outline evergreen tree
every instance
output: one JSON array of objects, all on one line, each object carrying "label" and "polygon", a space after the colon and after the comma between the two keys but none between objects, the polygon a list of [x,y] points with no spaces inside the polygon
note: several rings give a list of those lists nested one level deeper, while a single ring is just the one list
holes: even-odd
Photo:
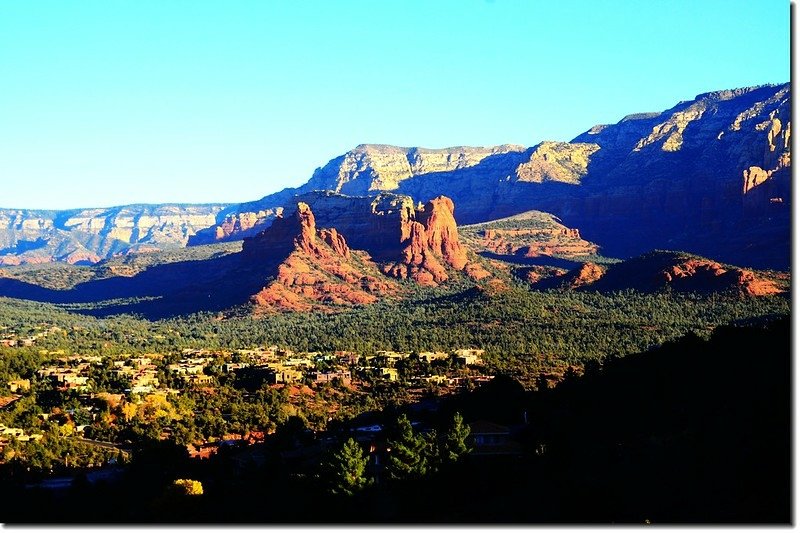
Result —
[{"label": "evergreen tree", "polygon": [[350,496],[369,485],[370,481],[365,474],[368,458],[359,445],[354,439],[350,438],[329,457],[323,469],[329,485],[329,490],[334,494],[344,494]]},{"label": "evergreen tree", "polygon": [[390,479],[408,479],[422,477],[428,471],[428,451],[430,447],[428,440],[423,436],[415,434],[408,418],[404,415],[400,415],[395,424],[394,435],[388,442],[390,450],[387,466],[387,473]]},{"label": "evergreen tree", "polygon": [[463,418],[459,412],[455,412],[452,421],[444,436],[443,440],[440,446],[440,451],[439,455],[443,464],[454,463],[471,451],[466,442],[466,440],[470,433],[470,429],[468,425],[464,423]]}]

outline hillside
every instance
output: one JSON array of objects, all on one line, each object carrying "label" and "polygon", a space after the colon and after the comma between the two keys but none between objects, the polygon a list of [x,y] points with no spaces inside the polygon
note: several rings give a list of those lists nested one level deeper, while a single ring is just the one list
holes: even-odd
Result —
[{"label": "hillside", "polygon": [[507,261],[529,263],[538,258],[560,258],[574,260],[596,256],[599,251],[599,246],[582,238],[578,229],[565,227],[554,215],[538,211],[529,211],[520,214],[488,222],[459,227],[465,241],[469,243],[479,252]]},{"label": "hillside", "polygon": [[422,201],[444,194],[459,204],[458,224],[469,224],[489,221],[535,209],[553,214],[613,257],[631,257],[656,248],[683,249],[719,260],[752,267],[787,269],[789,264],[790,164],[791,160],[790,85],[761,86],[705,93],[662,112],[629,115],[616,124],[595,126],[569,142],[543,142],[531,148],[509,145],[486,148],[454,148],[435,150],[364,144],[322,166],[305,185],[270,195],[260,200],[229,209],[227,223],[200,233],[191,243],[212,242],[218,233],[223,240],[237,238],[236,227],[263,226],[295,195],[321,189],[353,194],[375,194],[389,190]]},{"label": "hillside", "polygon": [[789,293],[789,277],[787,273],[756,271],[724,264],[699,256],[688,253],[656,250],[640,256],[606,266],[602,266],[589,262],[562,275],[548,278],[534,284],[534,288],[543,289],[557,287],[579,288],[587,290],[608,292],[630,290],[646,293],[668,290],[680,292],[711,293],[732,293],[744,296],[762,296]]}]

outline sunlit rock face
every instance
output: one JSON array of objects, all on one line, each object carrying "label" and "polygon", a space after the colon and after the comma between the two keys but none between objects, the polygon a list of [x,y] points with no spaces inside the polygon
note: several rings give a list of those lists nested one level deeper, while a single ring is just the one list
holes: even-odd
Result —
[{"label": "sunlit rock face", "polygon": [[185,246],[196,232],[214,225],[217,220],[217,215],[226,206],[220,205],[133,205],[102,209],[87,209],[63,211],[0,209],[0,264],[8,265],[57,261],[85,264],[97,262],[116,254],[140,251],[152,251]]},{"label": "sunlit rock face", "polygon": [[334,228],[318,229],[316,219],[311,207],[306,202],[297,202],[294,212],[286,217],[278,217],[269,228],[244,241],[242,255],[249,264],[277,264],[276,275],[259,291],[251,297],[256,314],[261,314],[286,311],[331,311],[343,307],[373,303],[380,297],[392,297],[400,293],[396,283],[379,272],[369,255],[361,251],[351,251],[344,236]]}]

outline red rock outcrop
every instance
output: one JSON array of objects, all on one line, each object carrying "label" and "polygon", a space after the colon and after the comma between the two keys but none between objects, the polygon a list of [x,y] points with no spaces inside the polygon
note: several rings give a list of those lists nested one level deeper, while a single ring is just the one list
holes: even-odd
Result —
[{"label": "red rock outcrop", "polygon": [[271,227],[252,238],[244,240],[243,255],[251,261],[278,262],[274,279],[251,298],[257,314],[281,311],[333,311],[334,307],[374,303],[379,295],[395,295],[398,291],[395,282],[382,277],[366,253],[350,250],[344,236],[334,229],[317,229],[314,214],[307,204],[299,202],[292,217],[277,217]]},{"label": "red rock outcrop", "polygon": [[[412,279],[424,285],[434,286],[445,281],[449,278],[445,265],[457,270],[464,270],[468,262],[466,248],[460,243],[454,217],[454,205],[451,199],[441,196],[429,201],[421,210],[416,212],[417,220],[407,217],[401,218],[401,247],[399,260],[389,262],[383,266],[383,273],[402,279]],[[472,273],[479,274],[475,268]]]},{"label": "red rock outcrop", "polygon": [[322,229],[319,233],[320,239],[341,256],[346,258],[350,258],[350,250],[346,242],[345,238],[334,229]]},{"label": "red rock outcrop", "polygon": [[93,264],[101,261],[101,257],[96,254],[92,252],[87,250],[77,251],[71,253],[66,256],[63,260],[70,264],[76,264],[80,263],[85,264]]},{"label": "red rock outcrop", "polygon": [[479,252],[486,252],[502,256],[512,256],[532,258],[545,256],[579,260],[598,253],[599,246],[582,238],[579,229],[564,226],[557,217],[548,213],[533,210],[524,213],[488,222],[460,227],[459,232],[464,241]]},{"label": "red rock outcrop", "polygon": [[[563,280],[569,280],[569,286],[574,288],[603,291],[615,291],[631,289],[647,293],[660,291],[668,288],[677,292],[708,293],[712,292],[737,293],[743,296],[762,296],[779,294],[785,292],[788,285],[788,274],[752,271],[733,266],[722,264],[713,260],[685,253],[657,250],[640,256],[607,266],[603,275],[597,265],[586,264],[564,276]],[[546,288],[555,282],[562,287],[567,285],[564,281],[544,280],[537,284],[537,288]],[[582,279],[581,283],[576,283],[575,279]]]},{"label": "red rock outcrop", "polygon": [[749,296],[764,296],[777,294],[786,292],[773,281],[765,278],[760,278],[752,271],[744,269],[740,270],[736,269],[735,274],[736,278],[735,283],[742,293]]},{"label": "red rock outcrop", "polygon": [[478,263],[467,263],[464,269],[464,271],[469,277],[475,281],[479,281],[488,278],[493,275],[488,271],[481,265]]},{"label": "red rock outcrop", "polygon": [[533,265],[514,269],[514,275],[519,278],[533,285],[537,284],[540,282],[562,277],[569,273],[567,269],[549,266]]},{"label": "red rock outcrop", "polygon": [[507,229],[487,229],[483,231],[483,237],[480,242],[481,246],[488,250],[501,255],[522,255],[526,257],[554,256],[575,257],[590,255],[597,253],[599,247],[595,244],[582,239],[578,229],[563,227],[555,227],[551,229],[533,228]]},{"label": "red rock outcrop", "polygon": [[446,263],[457,270],[461,270],[467,265],[467,256],[466,251],[459,241],[454,214],[455,207],[453,201],[449,198],[442,195],[428,202],[420,215],[420,222],[424,225],[427,239],[427,246],[434,254],[442,256]]},{"label": "red rock outcrop", "polygon": [[661,272],[659,276],[664,282],[680,289],[695,289],[718,290],[735,289],[748,296],[761,296],[777,294],[784,292],[774,281],[757,275],[751,270],[732,268],[728,269],[719,263],[713,261],[700,259],[694,259],[685,261]]},{"label": "red rock outcrop", "polygon": [[591,262],[587,262],[577,269],[576,273],[570,278],[569,283],[571,288],[577,288],[583,286],[590,285],[600,279],[605,273],[605,269],[599,265]]},{"label": "red rock outcrop", "polygon": [[605,275],[606,267],[591,262],[587,262],[574,269],[568,271],[560,268],[541,266],[528,267],[517,269],[516,275],[529,282],[537,289],[564,288],[562,289],[577,289],[591,286]]}]

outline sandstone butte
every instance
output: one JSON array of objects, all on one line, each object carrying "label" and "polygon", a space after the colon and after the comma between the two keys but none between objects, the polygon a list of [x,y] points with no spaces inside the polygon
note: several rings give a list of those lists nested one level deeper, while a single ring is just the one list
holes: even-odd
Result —
[{"label": "sandstone butte", "polygon": [[244,240],[243,255],[255,260],[279,259],[275,277],[270,283],[251,298],[257,314],[280,311],[329,311],[333,305],[352,305],[373,303],[379,296],[392,296],[399,292],[395,282],[382,277],[364,252],[351,252],[344,237],[334,229],[317,229],[314,215],[307,203],[299,202],[293,215],[289,217],[278,217],[271,226],[253,238]]},{"label": "sandstone butte", "polygon": [[401,220],[401,250],[398,259],[385,264],[382,269],[385,274],[402,279],[411,279],[423,285],[434,286],[446,281],[449,277],[446,265],[456,270],[463,271],[475,281],[491,276],[479,263],[469,263],[466,247],[460,242],[454,216],[455,205],[449,197],[440,196],[427,202],[422,209],[417,212],[417,221],[405,216]]},{"label": "sandstone butte", "polygon": [[[396,217],[397,231],[371,239],[360,238],[369,242],[384,241],[379,256],[391,258],[379,268],[368,251],[351,249],[345,236],[336,228],[317,228],[315,215],[307,203],[299,201],[293,214],[288,217],[279,216],[269,228],[244,241],[243,254],[250,261],[278,261],[274,280],[252,297],[257,312],[331,310],[333,305],[355,305],[372,303],[380,297],[395,296],[402,292],[397,282],[380,274],[400,279],[409,279],[426,286],[434,286],[447,280],[452,269],[462,271],[473,280],[482,280],[492,275],[478,263],[469,261],[466,247],[460,243],[454,217],[454,204],[448,197],[437,197],[418,210]],[[386,242],[392,235],[400,236],[397,242]],[[374,228],[386,229],[384,224],[374,224]]]},{"label": "sandstone butte", "polygon": [[582,239],[578,229],[565,227],[560,225],[554,225],[553,227],[541,228],[526,228],[510,229],[500,228],[483,230],[479,245],[488,250],[499,255],[520,255],[530,258],[544,256],[561,256],[570,258],[591,255],[598,252],[600,246]]}]

